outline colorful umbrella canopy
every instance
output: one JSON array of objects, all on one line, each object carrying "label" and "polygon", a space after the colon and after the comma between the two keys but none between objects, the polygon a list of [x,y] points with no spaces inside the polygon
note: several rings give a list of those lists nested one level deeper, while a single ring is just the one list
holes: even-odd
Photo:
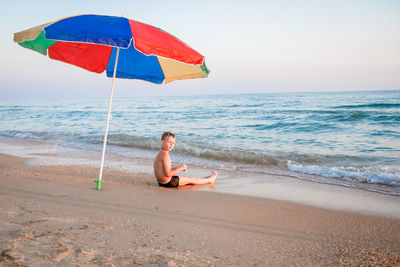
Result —
[{"label": "colorful umbrella canopy", "polygon": [[78,15],[63,18],[14,34],[14,41],[27,48],[34,50],[51,58],[81,67],[92,72],[102,73],[105,69],[108,77],[113,77],[113,72],[117,49],[121,47],[115,78],[139,79],[159,84],[181,79],[204,78],[208,76],[209,71],[206,67],[204,57],[199,53],[174,36],[156,27],[122,17],[98,15]]},{"label": "colorful umbrella canopy", "polygon": [[182,79],[204,78],[208,76],[209,71],[205,64],[205,59],[202,55],[174,36],[156,27],[122,17],[87,14],[67,17],[20,32],[14,34],[14,41],[27,48],[34,50],[51,58],[81,67],[92,72],[101,73],[105,71],[108,77],[113,77],[112,87],[110,97],[99,178],[95,180],[98,191],[101,187],[105,153],[110,117],[115,78],[138,79],[160,84]]}]

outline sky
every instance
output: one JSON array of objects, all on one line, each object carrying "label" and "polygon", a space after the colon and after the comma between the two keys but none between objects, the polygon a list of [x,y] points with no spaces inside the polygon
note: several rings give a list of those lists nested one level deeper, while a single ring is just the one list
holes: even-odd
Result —
[{"label": "sky", "polygon": [[164,95],[219,94],[322,91],[391,90],[400,90],[400,0],[372,0],[260,1],[256,0],[238,1],[190,1],[186,0],[154,1],[115,0],[111,1],[79,1],[75,0],[61,1],[37,1],[3,0],[0,19],[0,47],[2,62],[0,66],[0,99],[41,98],[108,97],[112,80],[104,74],[92,73],[77,67],[53,60],[20,46],[12,41],[14,33],[66,16],[78,14],[100,14],[126,17],[159,27],[178,37],[205,56],[207,65],[211,71],[209,78],[178,81],[165,85],[159,85],[137,80],[117,79],[115,87],[115,96],[121,97]]}]

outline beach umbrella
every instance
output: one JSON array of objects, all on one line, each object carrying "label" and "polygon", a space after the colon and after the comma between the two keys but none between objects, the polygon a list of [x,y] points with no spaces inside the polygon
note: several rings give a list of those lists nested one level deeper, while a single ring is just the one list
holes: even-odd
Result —
[{"label": "beach umbrella", "polygon": [[22,46],[36,51],[51,58],[80,67],[89,71],[99,73],[106,71],[107,77],[112,77],[112,83],[103,146],[99,177],[95,181],[97,185],[97,190],[101,189],[104,160],[111,111],[112,99],[114,90],[115,78],[137,79],[151,82],[157,84],[165,84],[175,80],[199,78],[204,78],[208,76],[209,71],[205,64],[205,60],[203,56],[182,41],[162,29],[137,21],[122,17],[87,14],[66,17],[19,32],[14,34],[14,41]]}]

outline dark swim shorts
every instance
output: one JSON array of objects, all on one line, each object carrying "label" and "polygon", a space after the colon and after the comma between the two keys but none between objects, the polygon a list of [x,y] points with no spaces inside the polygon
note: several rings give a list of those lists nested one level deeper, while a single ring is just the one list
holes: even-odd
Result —
[{"label": "dark swim shorts", "polygon": [[158,183],[160,187],[165,187],[169,188],[178,187],[179,185],[179,177],[177,176],[173,176],[168,183],[164,184]]}]

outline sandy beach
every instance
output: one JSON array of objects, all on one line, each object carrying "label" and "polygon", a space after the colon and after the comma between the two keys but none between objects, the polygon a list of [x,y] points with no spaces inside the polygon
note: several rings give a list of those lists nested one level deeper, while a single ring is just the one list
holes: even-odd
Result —
[{"label": "sandy beach", "polygon": [[1,249],[0,266],[193,266],[234,266],[321,265],[378,265],[395,266],[400,264],[400,219],[331,210],[284,201],[211,192],[213,188],[190,187],[178,190],[159,189],[149,173],[134,173],[106,170],[105,175],[108,179],[101,191],[96,191],[92,178],[97,176],[98,169],[78,166],[36,165],[27,164],[27,159],[1,154],[0,159],[0,209]]},{"label": "sandy beach", "polygon": [[[0,267],[29,266],[186,266],[245,266],[400,266],[400,55],[399,51],[400,1],[309,1],[231,1],[228,6],[222,1],[171,1],[161,6],[148,1],[117,1],[96,1],[95,5],[86,1],[53,2],[10,1],[2,5],[2,75],[0,82]],[[166,188],[190,183],[199,185]]]}]

